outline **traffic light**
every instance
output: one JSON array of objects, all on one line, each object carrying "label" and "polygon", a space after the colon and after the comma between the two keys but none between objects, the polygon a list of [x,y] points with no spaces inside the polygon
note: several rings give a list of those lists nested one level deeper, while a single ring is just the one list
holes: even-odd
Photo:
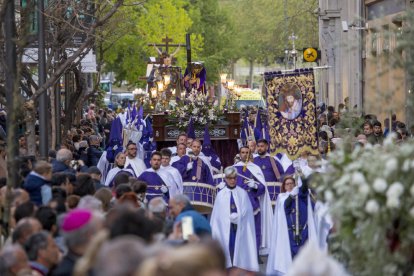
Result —
[{"label": "traffic light", "polygon": [[317,48],[309,47],[307,48],[303,48],[303,62],[316,62],[319,58],[320,60],[320,52]]}]

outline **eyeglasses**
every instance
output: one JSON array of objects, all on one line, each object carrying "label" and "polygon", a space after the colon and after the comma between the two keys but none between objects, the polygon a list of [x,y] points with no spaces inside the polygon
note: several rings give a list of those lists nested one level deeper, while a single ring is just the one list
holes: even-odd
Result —
[{"label": "eyeglasses", "polygon": [[137,148],[128,148],[128,150],[137,150]]}]

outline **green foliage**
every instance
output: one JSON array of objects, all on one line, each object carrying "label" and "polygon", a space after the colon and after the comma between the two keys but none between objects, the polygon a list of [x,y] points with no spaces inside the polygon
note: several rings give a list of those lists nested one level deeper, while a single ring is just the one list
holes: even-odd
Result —
[{"label": "green foliage", "polygon": [[[122,14],[120,14],[121,21],[118,28],[112,31],[115,33],[120,32],[124,34],[114,41],[109,41],[105,44],[111,45],[104,57],[106,65],[105,71],[115,71],[117,81],[126,81],[130,84],[134,84],[138,83],[140,77],[145,76],[146,67],[149,56],[159,56],[154,47],[147,45],[155,43],[163,43],[162,40],[166,36],[173,39],[173,43],[185,43],[185,36],[192,24],[192,20],[184,8],[186,1],[176,0],[160,0],[146,2],[142,7],[125,7]],[[192,48],[195,59],[202,48],[203,40],[200,35],[192,35]],[[174,56],[177,58],[179,66],[185,67],[185,48],[183,48]],[[169,49],[170,55],[174,49]]]},{"label": "green foliage", "polygon": [[198,57],[204,62],[208,76],[208,81],[213,82],[217,81],[222,70],[229,62],[229,60],[236,58],[232,50],[236,47],[234,37],[234,28],[227,12],[220,8],[217,0],[194,0],[189,2],[187,9],[193,22],[190,32],[194,34],[200,34],[203,38],[204,46]]},{"label": "green foliage", "polygon": [[284,56],[284,51],[285,47],[291,48],[291,44],[288,41],[288,36],[294,32],[298,37],[296,44],[297,49],[309,46],[318,46],[318,18],[313,12],[318,6],[318,0],[305,0],[287,1],[287,13],[288,19],[286,24],[284,10],[284,0],[256,0],[254,1],[244,0],[238,1],[223,1],[223,6],[231,13],[231,17],[234,22],[237,44],[236,42],[238,57],[246,59],[266,63],[264,64],[273,63],[274,58]]},{"label": "green foliage", "polygon": [[[104,43],[108,49],[104,55],[105,65],[105,71],[115,71],[118,82],[125,80],[131,84],[139,84],[139,78],[145,75],[148,56],[159,56],[154,47],[147,46],[151,43],[162,43],[162,39],[167,35],[172,38],[174,44],[185,44],[185,35],[188,31],[192,36],[192,61],[204,61],[208,76],[207,80],[211,82],[218,81],[219,73],[231,63],[241,58],[251,61],[269,64],[277,57],[282,57],[286,45],[288,36],[293,32],[298,35],[297,49],[307,46],[317,46],[318,42],[317,27],[317,16],[312,12],[317,8],[318,0],[305,0],[287,1],[288,26],[285,25],[284,8],[284,0],[259,0],[251,1],[247,0],[231,1],[209,0],[160,0],[147,2],[142,6],[126,6],[122,8],[111,28],[105,33],[109,36]],[[183,46],[175,56],[178,66],[186,68],[186,52]],[[169,53],[173,52],[175,48],[170,48]]]}]

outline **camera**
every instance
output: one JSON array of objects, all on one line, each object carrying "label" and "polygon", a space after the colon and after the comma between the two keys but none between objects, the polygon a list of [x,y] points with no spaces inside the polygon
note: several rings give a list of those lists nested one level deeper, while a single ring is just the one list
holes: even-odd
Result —
[{"label": "camera", "polygon": [[78,161],[79,160],[74,160],[70,161],[70,167],[74,169],[76,171],[78,171],[80,167],[80,165]]}]

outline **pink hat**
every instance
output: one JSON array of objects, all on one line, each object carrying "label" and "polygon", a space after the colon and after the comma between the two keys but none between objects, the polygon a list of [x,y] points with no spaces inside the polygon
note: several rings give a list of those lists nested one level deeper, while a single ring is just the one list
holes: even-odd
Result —
[{"label": "pink hat", "polygon": [[92,218],[92,212],[88,210],[82,209],[74,209],[65,216],[61,227],[63,231],[68,232],[80,229],[82,227],[89,222]]}]

